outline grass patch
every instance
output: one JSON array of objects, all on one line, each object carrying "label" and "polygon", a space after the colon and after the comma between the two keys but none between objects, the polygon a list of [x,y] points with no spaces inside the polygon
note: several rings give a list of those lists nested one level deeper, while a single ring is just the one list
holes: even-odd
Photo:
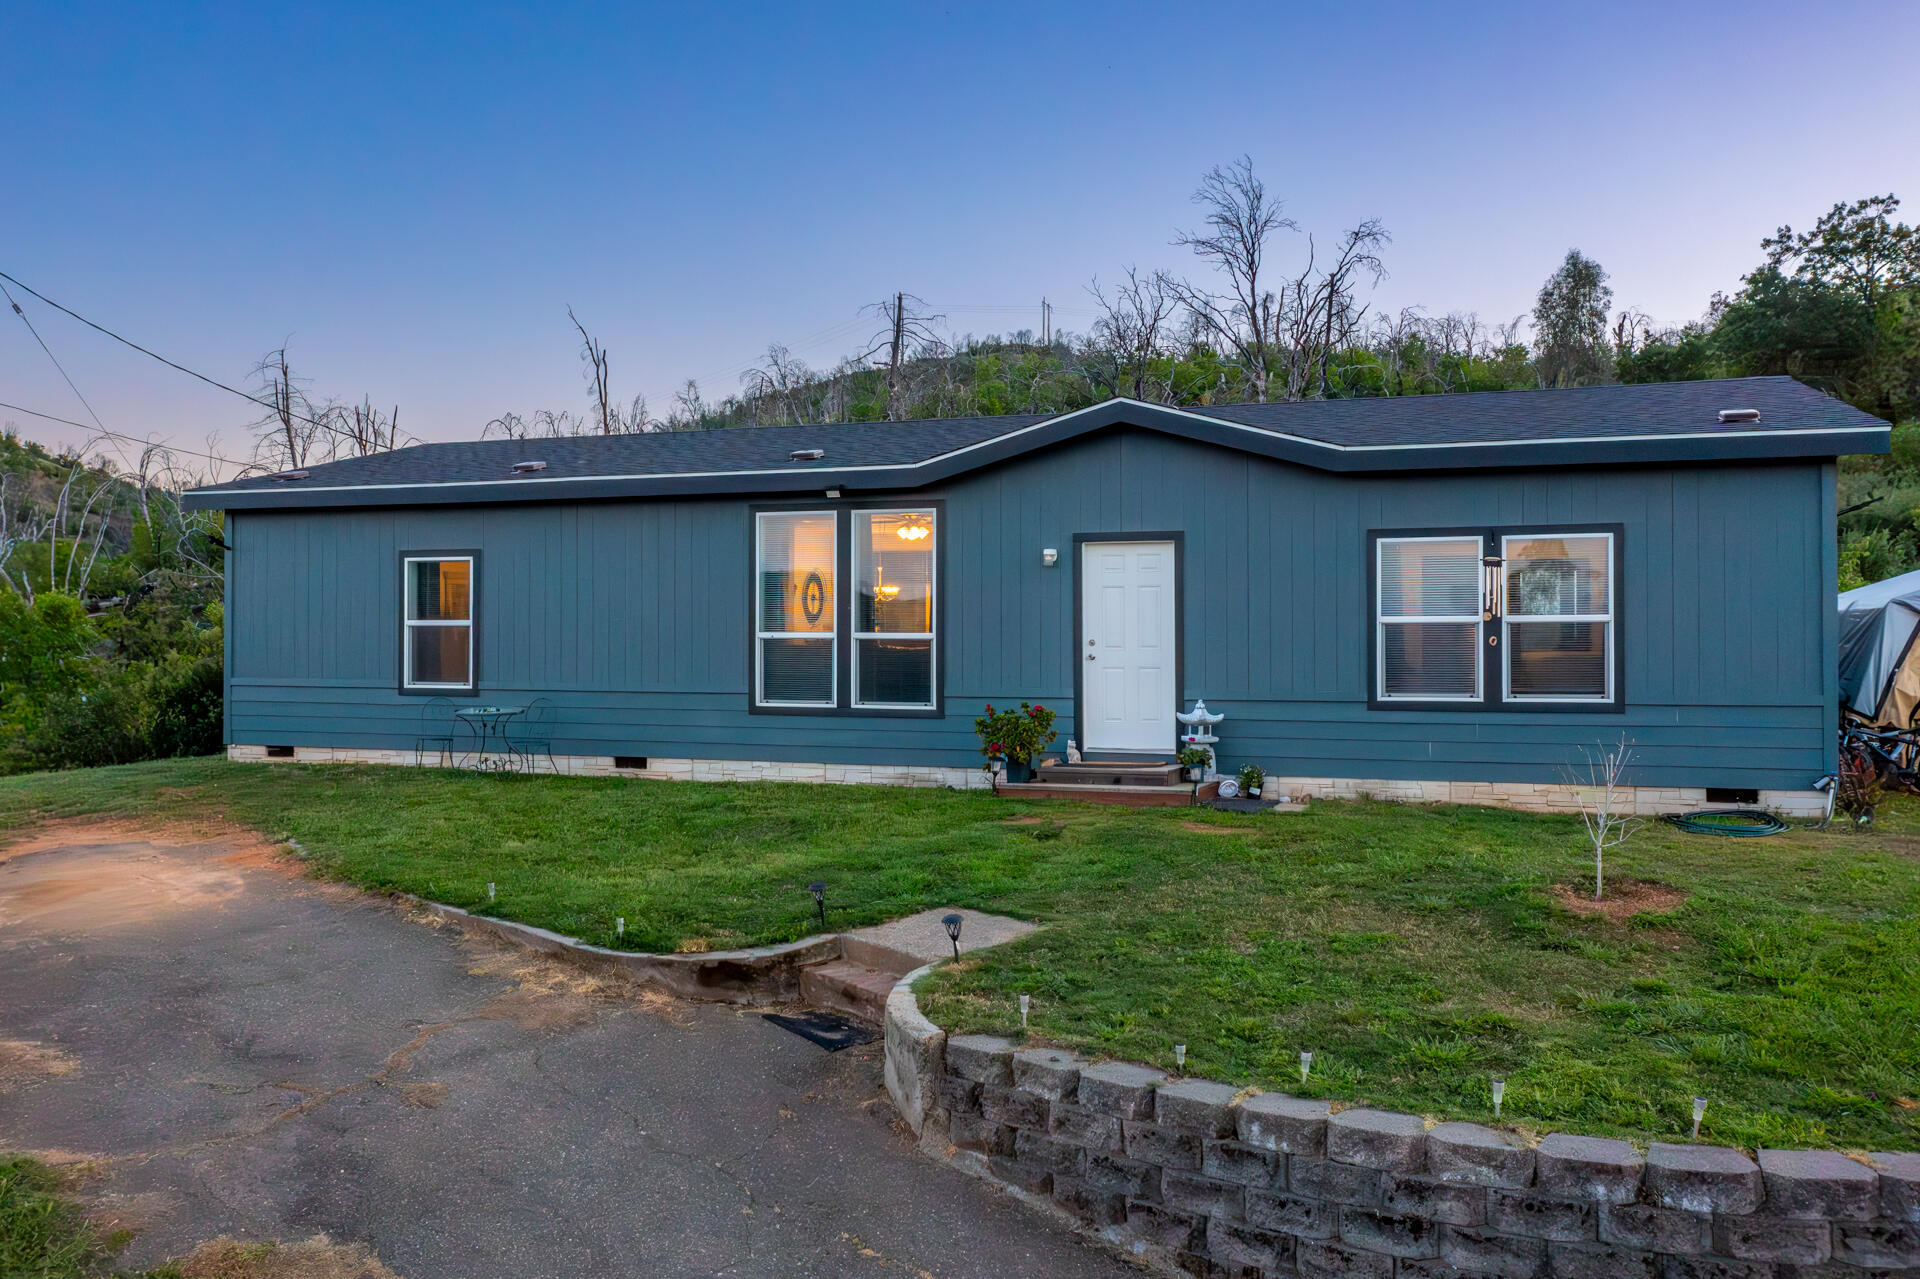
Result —
[{"label": "grass patch", "polygon": [[[223,817],[302,844],[316,870],[370,887],[404,890],[614,945],[614,917],[627,918],[626,947],[662,951],[791,940],[813,930],[809,880],[826,879],[833,927],[876,922],[932,906],[959,905],[1044,921],[1041,933],[939,972],[922,989],[928,1015],[954,1030],[1017,1031],[1017,993],[1031,994],[1034,1037],[1104,1055],[1170,1065],[1172,1043],[1188,1044],[1190,1071],[1215,1078],[1464,1119],[1490,1116],[1489,1079],[1506,1078],[1506,1117],[1529,1125],[1644,1138],[1685,1134],[1693,1095],[1712,1100],[1703,1137],[1742,1144],[1920,1149],[1920,806],[1887,804],[1873,833],[1797,831],[1771,839],[1713,839],[1654,824],[1609,860],[1608,877],[1666,887],[1678,894],[1618,919],[1575,913],[1556,897],[1556,885],[1578,887],[1585,862],[1577,820],[1488,809],[1329,802],[1289,817],[1119,810],[894,788],[543,778],[344,766],[241,765],[202,759],[0,780],[0,830],[60,817]],[[1300,1085],[1299,1051],[1315,1052],[1314,1076]],[[1227,840],[1194,824],[1246,831]]]},{"label": "grass patch", "polygon": [[68,1184],[58,1173],[33,1159],[0,1155],[0,1276],[23,1279],[102,1279],[110,1274],[120,1279],[182,1279],[172,1267],[138,1276],[111,1269],[112,1241],[102,1240],[63,1193]]}]

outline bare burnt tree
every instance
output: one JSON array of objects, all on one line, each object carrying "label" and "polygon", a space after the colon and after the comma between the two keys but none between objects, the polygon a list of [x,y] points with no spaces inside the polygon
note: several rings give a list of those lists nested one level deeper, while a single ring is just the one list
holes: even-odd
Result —
[{"label": "bare burnt tree", "polygon": [[1250,157],[1244,155],[1228,166],[1211,168],[1191,198],[1206,210],[1206,231],[1177,233],[1174,244],[1189,248],[1225,276],[1229,285],[1224,293],[1214,293],[1184,281],[1168,279],[1178,299],[1198,319],[1211,338],[1236,354],[1245,368],[1258,401],[1266,402],[1270,362],[1276,343],[1278,302],[1265,274],[1269,241],[1279,230],[1299,231],[1297,222],[1283,215],[1281,202],[1269,199],[1263,183],[1255,175]]},{"label": "bare burnt tree", "polygon": [[933,326],[947,317],[922,311],[926,303],[916,296],[897,292],[893,299],[870,305],[864,310],[878,315],[885,323],[870,341],[869,349],[857,359],[869,360],[884,353],[887,420],[900,421],[905,405],[903,374],[906,361],[917,347],[939,347],[940,341]]},{"label": "bare burnt tree", "polygon": [[1376,284],[1386,273],[1378,251],[1391,239],[1378,219],[1369,219],[1343,233],[1333,263],[1323,271],[1317,268],[1315,244],[1309,235],[1308,261],[1299,274],[1284,285],[1276,315],[1282,327],[1282,353],[1286,369],[1286,399],[1301,399],[1310,391],[1323,399],[1330,391],[1330,370],[1334,357],[1357,341],[1368,309],[1357,301],[1357,288],[1363,277]]},{"label": "bare burnt tree", "polygon": [[583,372],[589,387],[591,404],[597,418],[600,434],[615,434],[613,422],[614,411],[609,388],[609,361],[606,349],[592,337],[569,306],[568,317],[580,334],[583,343],[581,355],[584,366]]},{"label": "bare burnt tree", "polygon": [[1362,281],[1378,282],[1386,272],[1378,251],[1391,239],[1379,219],[1367,219],[1342,234],[1330,265],[1320,266],[1316,242],[1309,236],[1307,261],[1296,275],[1276,277],[1268,262],[1270,243],[1277,231],[1300,231],[1254,173],[1250,157],[1243,156],[1228,167],[1211,169],[1192,199],[1207,210],[1206,231],[1179,233],[1174,243],[1190,248],[1225,276],[1228,288],[1218,293],[1176,278],[1168,281],[1176,297],[1197,318],[1208,340],[1238,357],[1257,401],[1268,400],[1275,364],[1281,367],[1285,399],[1330,394],[1333,358],[1358,339],[1368,309],[1357,301]]},{"label": "bare burnt tree", "polygon": [[344,405],[330,399],[316,403],[309,390],[309,382],[291,372],[285,345],[265,355],[252,370],[256,388],[252,397],[267,409],[266,414],[250,426],[256,436],[253,460],[246,470],[284,471],[342,457],[363,456],[388,451],[409,442],[398,432],[398,407],[389,416],[374,408],[366,397],[357,405]]},{"label": "bare burnt tree", "polygon": [[769,344],[763,363],[741,374],[744,395],[750,408],[754,425],[781,425],[816,420],[810,411],[810,403],[820,388],[820,377],[799,360],[783,344]]},{"label": "bare burnt tree", "polygon": [[1135,267],[1129,266],[1124,281],[1108,295],[1096,278],[1088,287],[1101,312],[1093,327],[1093,349],[1109,360],[1114,371],[1112,390],[1117,395],[1124,392],[1137,400],[1148,399],[1147,380],[1153,361],[1167,354],[1173,323],[1181,305],[1174,286],[1162,272],[1142,276]]}]

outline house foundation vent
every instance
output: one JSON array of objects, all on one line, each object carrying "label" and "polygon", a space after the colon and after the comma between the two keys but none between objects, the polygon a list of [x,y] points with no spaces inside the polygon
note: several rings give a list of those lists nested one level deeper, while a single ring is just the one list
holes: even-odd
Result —
[{"label": "house foundation vent", "polygon": [[295,748],[290,745],[270,745],[265,747],[266,758],[291,759],[295,757]]},{"label": "house foundation vent", "polygon": [[647,769],[649,765],[648,757],[616,755],[613,759],[613,766],[617,769],[626,770],[643,771]]},{"label": "house foundation vent", "polygon": [[1757,788],[1745,788],[1707,787],[1706,792],[1706,802],[1710,804],[1758,804],[1759,796]]}]

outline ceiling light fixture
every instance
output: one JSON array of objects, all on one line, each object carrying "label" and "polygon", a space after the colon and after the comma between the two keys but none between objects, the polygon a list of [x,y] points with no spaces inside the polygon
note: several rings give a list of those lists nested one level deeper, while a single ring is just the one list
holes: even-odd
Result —
[{"label": "ceiling light fixture", "polygon": [[904,540],[911,541],[923,540],[931,535],[931,529],[915,517],[908,523],[896,528],[896,535]]}]

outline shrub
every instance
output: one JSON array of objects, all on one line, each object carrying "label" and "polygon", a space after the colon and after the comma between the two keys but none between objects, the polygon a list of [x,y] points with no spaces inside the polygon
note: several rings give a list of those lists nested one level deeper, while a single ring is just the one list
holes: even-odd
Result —
[{"label": "shrub", "polygon": [[221,750],[223,731],[223,673],[221,660],[216,657],[178,666],[156,668],[150,687],[151,722],[147,746],[149,756],[161,758],[217,754]]},{"label": "shrub", "polygon": [[986,714],[975,719],[976,733],[980,736],[983,755],[1021,762],[1029,761],[1058,736],[1053,727],[1055,712],[1044,706],[1023,701],[1017,710],[996,711],[989,703],[985,708]]}]

